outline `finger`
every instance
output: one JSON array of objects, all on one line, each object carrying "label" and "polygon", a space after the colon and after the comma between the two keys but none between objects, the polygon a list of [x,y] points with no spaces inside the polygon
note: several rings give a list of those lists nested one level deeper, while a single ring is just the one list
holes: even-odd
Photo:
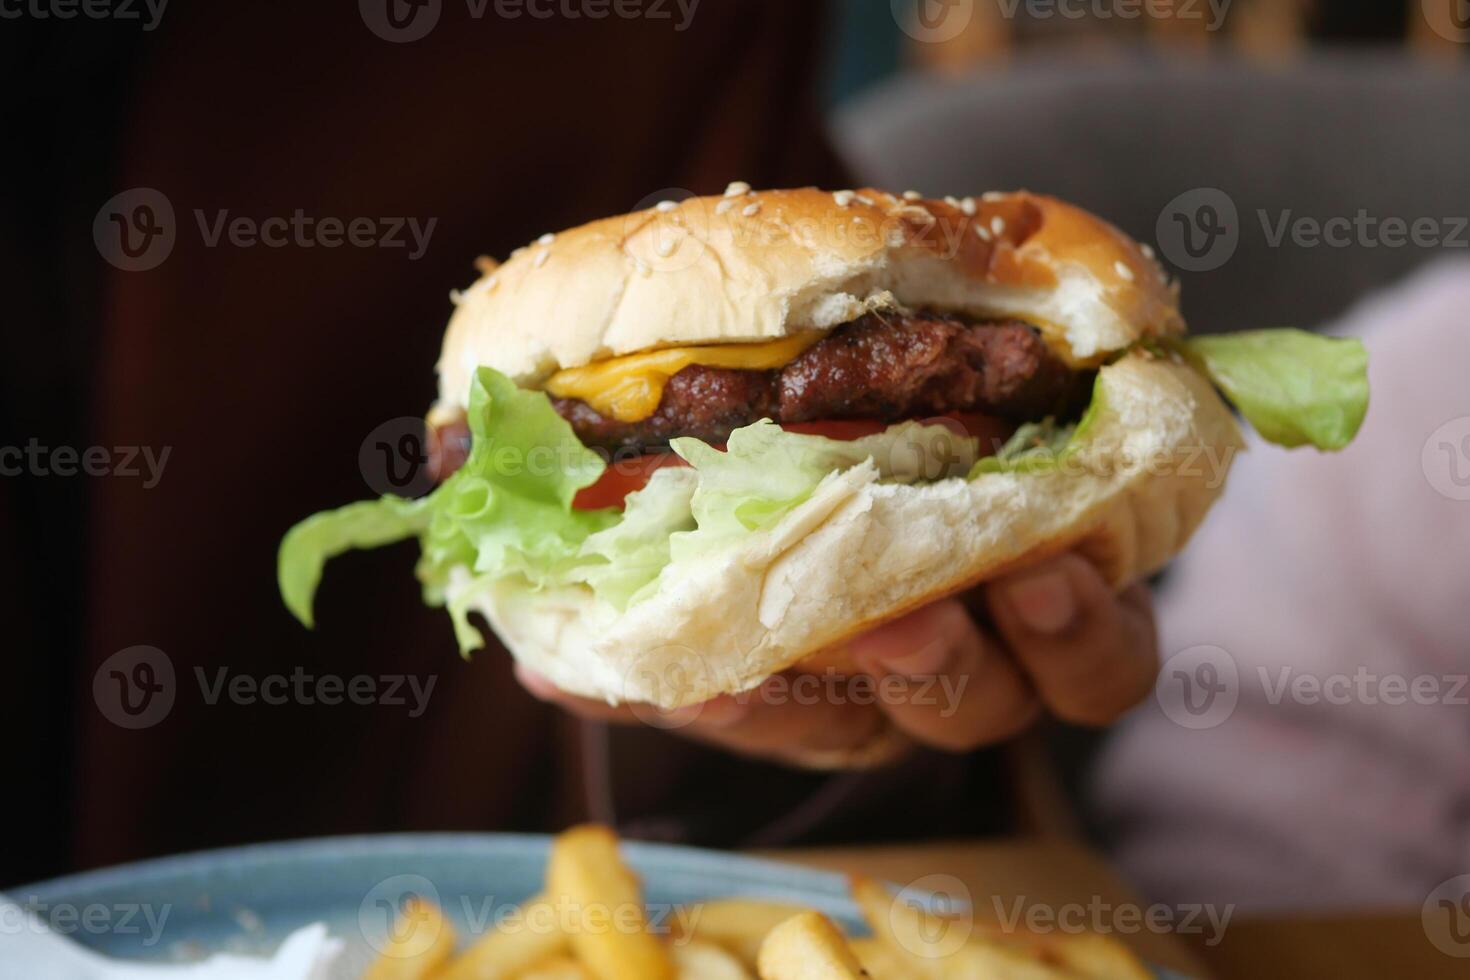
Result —
[{"label": "finger", "polygon": [[1076,554],[1066,554],[996,580],[985,587],[985,599],[998,631],[1042,699],[1054,714],[1070,722],[1093,725],[1108,724],[1145,697],[1153,686],[1158,667],[1155,629],[1147,590],[1137,584],[1118,596],[1091,564]]},{"label": "finger", "polygon": [[845,687],[845,681],[835,675],[787,674],[772,677],[754,691],[732,696],[727,695],[670,713],[669,720],[688,719],[679,733],[733,751],[796,764],[808,763],[817,758],[833,758],[868,747],[888,726],[874,705],[856,703]]},{"label": "finger", "polygon": [[895,726],[921,743],[952,751],[962,751],[1009,738],[1030,725],[1039,713],[1040,704],[1024,676],[996,644],[985,637],[958,600],[940,601],[870,631],[849,644],[855,661],[878,680],[878,704]]}]

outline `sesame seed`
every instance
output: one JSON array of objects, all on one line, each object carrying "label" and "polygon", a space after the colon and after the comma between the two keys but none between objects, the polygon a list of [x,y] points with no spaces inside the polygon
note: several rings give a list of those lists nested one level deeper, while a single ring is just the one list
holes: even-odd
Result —
[{"label": "sesame seed", "polygon": [[1151,260],[1155,259],[1155,253],[1153,248],[1147,243],[1141,243],[1140,248],[1145,257]]},{"label": "sesame seed", "polygon": [[958,199],[952,195],[946,195],[944,198],[944,202],[950,206],[956,208],[960,207],[960,203]]},{"label": "sesame seed", "polygon": [[669,239],[660,238],[655,247],[656,252],[661,258],[666,258],[673,254],[676,248],[676,243]]},{"label": "sesame seed", "polygon": [[1135,277],[1132,269],[1120,260],[1114,262],[1114,270],[1120,277],[1126,281],[1133,282]]},{"label": "sesame seed", "polygon": [[987,192],[982,195],[982,200],[989,202],[995,202],[1003,199],[1007,196],[1003,192],[991,191],[992,192]]},{"label": "sesame seed", "polygon": [[918,192],[914,190],[905,190],[902,194],[903,198],[908,201],[913,201],[921,199],[922,195]]},{"label": "sesame seed", "polygon": [[533,264],[534,268],[539,268],[544,265],[549,257],[549,251],[542,251],[537,254]]},{"label": "sesame seed", "polygon": [[961,200],[960,205],[961,210],[968,216],[976,215],[977,207],[974,197],[966,197]]},{"label": "sesame seed", "polygon": [[498,273],[492,275],[486,280],[485,287],[486,291],[493,289],[498,284],[499,278]]},{"label": "sesame seed", "polygon": [[473,263],[476,270],[484,274],[492,273],[500,264],[497,260],[489,256],[481,255],[476,258]]},{"label": "sesame seed", "polygon": [[869,197],[860,194],[855,196],[859,202],[870,207],[875,205],[875,202]]},{"label": "sesame seed", "polygon": [[537,238],[537,244],[544,246],[551,245],[556,236],[552,233],[546,233]]},{"label": "sesame seed", "polygon": [[1004,219],[999,216],[994,216],[991,221],[990,226],[993,233],[997,236],[1003,235],[1006,225]]},{"label": "sesame seed", "polygon": [[981,224],[974,225],[977,236],[983,240],[988,242],[991,241],[991,235],[987,229]]},{"label": "sesame seed", "polygon": [[841,207],[846,207],[850,205],[855,197],[855,193],[850,190],[841,190],[834,192],[833,197],[836,204]]},{"label": "sesame seed", "polygon": [[461,290],[457,289],[451,289],[449,293],[449,297],[452,304],[457,306],[460,305],[463,299],[463,294]]},{"label": "sesame seed", "polygon": [[518,257],[523,254],[528,250],[524,245],[515,249],[511,253],[511,257],[514,258]]},{"label": "sesame seed", "polygon": [[733,181],[727,187],[724,192],[724,197],[734,197],[746,194],[751,192],[751,188],[749,184],[743,181]]},{"label": "sesame seed", "polygon": [[760,209],[760,204],[756,202],[748,205],[742,209],[742,215],[748,217],[755,215]]},{"label": "sesame seed", "polygon": [[715,214],[724,214],[734,207],[736,202],[731,199],[725,199],[718,202],[715,208]]},{"label": "sesame seed", "polygon": [[674,210],[677,206],[676,202],[669,200],[659,201],[655,209],[660,212],[669,212]]},{"label": "sesame seed", "polygon": [[644,276],[647,276],[651,274],[651,268],[642,259],[635,256],[634,259],[635,266],[640,274]]}]

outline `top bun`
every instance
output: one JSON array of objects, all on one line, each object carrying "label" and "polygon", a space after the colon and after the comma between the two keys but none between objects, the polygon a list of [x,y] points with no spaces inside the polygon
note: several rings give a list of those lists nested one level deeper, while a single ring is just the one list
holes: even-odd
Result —
[{"label": "top bun", "polygon": [[495,368],[523,385],[536,387],[555,371],[625,354],[667,346],[768,341],[801,331],[832,328],[874,309],[926,309],[984,318],[1012,317],[1031,322],[1063,361],[1075,367],[1091,367],[1141,338],[1184,332],[1176,291],[1150,253],[1105,220],[1053,198],[1023,192],[934,200],[870,189],[830,192],[810,188],[756,192],[736,182],[720,197],[694,197],[544,236],[497,267],[487,259],[482,278],[458,297],[438,365],[440,392],[434,415],[454,413],[466,407],[473,373],[480,365]]}]

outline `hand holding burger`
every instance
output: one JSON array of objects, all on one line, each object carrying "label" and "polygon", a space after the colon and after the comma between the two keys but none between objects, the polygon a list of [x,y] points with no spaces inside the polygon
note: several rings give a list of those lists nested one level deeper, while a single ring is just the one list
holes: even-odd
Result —
[{"label": "hand holding burger", "polygon": [[[1175,289],[1145,249],[1097,218],[1054,199],[1023,193],[938,201],[877,191],[752,191],[737,183],[720,198],[692,198],[540,238],[462,293],[439,362],[440,396],[428,419],[440,436],[441,487],[419,501],[387,497],[307,518],[282,541],[279,572],[286,603],[306,623],[325,559],[344,550],[418,537],[426,598],[447,606],[463,651],[483,644],[470,614],[482,614],[517,658],[533,686],[608,705],[637,702],[672,710],[751,690],[782,671],[958,670],[970,677],[962,720],[944,727],[903,705],[882,714],[897,733],[956,748],[1003,735],[1042,704],[1081,720],[1104,720],[1146,691],[1153,660],[1145,599],[1122,591],[1180,549],[1218,493],[1241,436],[1217,386],[1269,440],[1336,450],[1352,438],[1367,406],[1364,354],[1357,343],[1280,330],[1185,340]],[[1014,597],[1047,558],[1071,590],[1072,614],[1053,631],[1031,629]],[[836,738],[863,719],[832,714],[834,752],[799,760],[821,765],[875,761],[890,738]],[[951,599],[982,584],[992,635],[979,633]],[[911,631],[935,650],[923,665],[890,655]]]}]

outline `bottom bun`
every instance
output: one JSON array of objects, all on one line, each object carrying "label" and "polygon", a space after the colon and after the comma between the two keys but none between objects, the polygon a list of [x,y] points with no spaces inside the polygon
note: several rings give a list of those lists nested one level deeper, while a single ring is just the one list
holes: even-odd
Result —
[{"label": "bottom bun", "polygon": [[845,639],[915,608],[1051,554],[1076,549],[1097,564],[1109,582],[1119,588],[1161,566],[1183,546],[1223,487],[1225,472],[1244,442],[1229,410],[1205,379],[1184,364],[1135,352],[1100,370],[1097,411],[1084,441],[1056,467],[1037,472],[993,473],[911,486],[879,482],[872,464],[857,465],[829,481],[772,527],[753,533],[726,551],[668,568],[656,592],[621,613],[581,587],[536,591],[508,582],[474,602],[517,659],[570,693],[614,703],[643,702],[668,709],[754,688],[768,677],[813,656],[812,664],[830,664]]}]

